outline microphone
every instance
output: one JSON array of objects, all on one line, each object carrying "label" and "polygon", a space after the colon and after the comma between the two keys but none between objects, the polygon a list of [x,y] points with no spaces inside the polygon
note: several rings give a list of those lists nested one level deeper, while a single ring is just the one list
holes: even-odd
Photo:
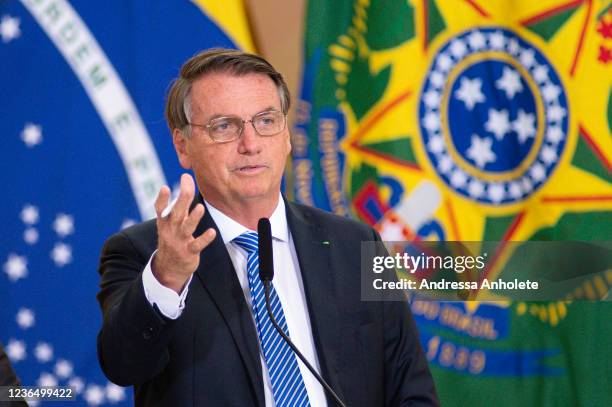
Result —
[{"label": "microphone", "polygon": [[271,226],[268,218],[261,218],[258,222],[258,231],[259,269],[259,275],[265,287],[266,283],[270,284],[274,276],[273,257]]},{"label": "microphone", "polygon": [[270,300],[270,289],[272,280],[274,275],[272,242],[271,227],[269,219],[265,218],[261,218],[258,222],[258,238],[259,260],[259,275],[264,287],[266,307],[270,319],[274,327],[289,346],[324,388],[332,397],[338,406],[347,407],[344,403],[333,390],[330,386],[319,374],[306,359],[289,338],[278,324],[271,309]]}]

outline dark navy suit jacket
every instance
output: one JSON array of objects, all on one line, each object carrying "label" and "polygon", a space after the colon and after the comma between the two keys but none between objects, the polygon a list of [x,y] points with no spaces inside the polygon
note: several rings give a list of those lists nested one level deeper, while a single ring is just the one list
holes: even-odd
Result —
[{"label": "dark navy suit jacket", "polygon": [[[100,262],[101,288],[97,297],[105,317],[98,338],[98,357],[103,370],[109,379],[118,385],[134,385],[136,406],[264,406],[264,391],[257,336],[252,317],[228,253],[219,235],[202,253],[199,266],[190,284],[184,311],[177,320],[169,320],[147,302],[142,283],[142,271],[157,246],[156,223],[152,220],[130,227],[109,238],[103,249]],[[287,202],[287,221],[294,241],[303,280],[315,345],[323,376],[349,407],[437,405],[435,389],[408,304],[403,302],[360,302],[360,242],[380,240],[375,231],[365,225],[312,208]],[[217,228],[207,211],[194,235],[198,235],[210,227]],[[334,406],[333,400],[328,397],[329,407]]]}]

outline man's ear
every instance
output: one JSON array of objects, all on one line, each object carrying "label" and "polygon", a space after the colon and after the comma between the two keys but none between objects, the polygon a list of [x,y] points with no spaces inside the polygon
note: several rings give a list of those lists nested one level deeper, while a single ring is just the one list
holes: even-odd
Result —
[{"label": "man's ear", "polygon": [[287,146],[288,156],[290,152],[291,154],[292,149],[291,136],[290,132],[288,132],[287,137],[286,144],[287,142]]},{"label": "man's ear", "polygon": [[187,137],[182,130],[178,129],[174,129],[172,134],[174,146],[181,166],[185,169],[192,169],[192,165],[188,147],[188,141]]}]

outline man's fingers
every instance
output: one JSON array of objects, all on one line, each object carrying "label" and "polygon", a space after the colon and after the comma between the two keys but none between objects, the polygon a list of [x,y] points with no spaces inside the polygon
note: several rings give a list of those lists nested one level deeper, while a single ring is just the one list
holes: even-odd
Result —
[{"label": "man's fingers", "polygon": [[191,212],[185,220],[183,221],[182,230],[185,235],[192,235],[204,214],[204,204],[198,203]]},{"label": "man's fingers", "polygon": [[198,253],[202,251],[206,247],[215,239],[216,235],[216,230],[212,228],[208,228],[202,235],[192,241],[189,245],[189,249],[193,254]]},{"label": "man's fingers", "polygon": [[172,216],[182,221],[187,215],[188,209],[193,200],[195,193],[195,184],[192,177],[187,174],[182,174],[180,181],[180,190],[178,198],[172,210]]},{"label": "man's fingers", "polygon": [[170,195],[170,190],[168,186],[164,185],[161,188],[156,199],[155,204],[155,208],[158,220],[161,220],[163,211],[167,207]]}]

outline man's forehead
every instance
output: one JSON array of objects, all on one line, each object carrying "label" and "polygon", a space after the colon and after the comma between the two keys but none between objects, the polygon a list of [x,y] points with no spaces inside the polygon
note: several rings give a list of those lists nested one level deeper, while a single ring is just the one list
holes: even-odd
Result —
[{"label": "man's forehead", "polygon": [[215,72],[206,73],[198,77],[193,83],[193,87],[226,86],[233,83],[242,84],[247,82],[262,86],[277,88],[274,82],[267,74],[257,72],[238,74],[231,71],[213,71]]},{"label": "man's forehead", "polygon": [[[282,108],[278,87],[268,75],[261,73],[235,74],[231,72],[215,72],[205,74],[193,82],[192,90],[190,95],[192,107],[194,113],[200,112],[206,114],[209,118],[215,116],[238,113],[238,110],[246,109],[251,110],[250,114],[273,109],[278,110]],[[231,107],[233,111],[226,111],[227,107]]]}]

